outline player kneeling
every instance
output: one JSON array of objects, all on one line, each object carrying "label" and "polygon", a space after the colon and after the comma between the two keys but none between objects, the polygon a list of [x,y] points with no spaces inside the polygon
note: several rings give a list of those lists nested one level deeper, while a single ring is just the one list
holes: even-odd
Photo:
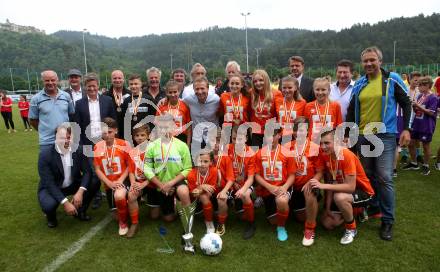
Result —
[{"label": "player kneeling", "polygon": [[[126,236],[128,238],[133,237],[139,229],[138,220],[139,222],[139,213],[138,198],[145,194],[146,187],[150,185],[144,174],[145,152],[148,146],[150,130],[147,124],[141,125],[140,123],[135,126],[132,132],[134,141],[137,146],[130,151],[129,171],[130,189],[128,193],[128,207],[132,225],[130,227]],[[151,189],[155,191],[155,188]]]},{"label": "player kneeling", "polygon": [[[267,217],[271,223],[277,225],[277,236],[279,241],[287,241],[288,235],[285,228],[285,224],[289,214],[289,202],[290,194],[287,192],[293,183],[295,178],[294,174],[296,170],[294,163],[292,162],[292,158],[288,157],[289,151],[280,145],[279,141],[281,137],[281,129],[275,129],[273,135],[265,135],[266,143],[258,152],[255,157],[256,173],[255,178],[262,188],[256,193],[263,198]],[[276,214],[276,221],[273,219]]]},{"label": "player kneeling", "polygon": [[128,230],[127,190],[128,186],[127,175],[128,177],[129,150],[130,148],[128,143],[123,140],[114,138],[118,131],[118,124],[113,118],[104,118],[103,123],[107,126],[103,126],[102,131],[102,138],[103,140],[97,143],[94,148],[94,164],[97,177],[104,183],[109,206],[111,210],[117,209],[119,225],[119,235],[123,236],[127,234]]},{"label": "player kneeling", "polygon": [[215,229],[213,221],[213,210],[212,199],[215,194],[217,186],[220,181],[220,177],[216,167],[213,165],[214,157],[214,152],[202,152],[196,157],[196,167],[192,169],[189,173],[187,178],[188,184],[189,189],[192,197],[197,200],[202,204],[203,208],[203,213],[207,230],[205,231],[208,233],[214,233]]},{"label": "player kneeling", "polygon": [[243,219],[248,222],[243,234],[243,239],[250,239],[255,233],[256,228],[254,220],[254,206],[251,197],[251,193],[254,191],[252,185],[254,181],[255,169],[255,154],[250,147],[246,145],[247,135],[245,131],[242,133],[238,133],[239,126],[232,126],[231,136],[232,144],[228,145],[228,154],[232,161],[233,168],[235,179],[232,189],[232,198],[234,199],[236,210],[243,211]]},{"label": "player kneeling", "polygon": [[294,213],[296,219],[301,222],[304,222],[304,236],[302,242],[303,246],[311,246],[314,242],[315,236],[316,220],[318,212],[318,201],[320,197],[319,190],[301,190],[315,175],[315,166],[319,151],[319,146],[315,144],[307,138],[309,122],[305,117],[297,117],[293,123],[293,141],[285,145],[285,147],[291,150],[296,168],[295,175],[295,180],[292,189],[292,196],[290,200],[290,206]]},{"label": "player kneeling", "polygon": [[149,143],[146,155],[146,159],[144,167],[145,176],[159,189],[158,196],[160,200],[162,211],[165,215],[166,220],[170,221],[174,219],[174,197],[176,194],[180,201],[176,202],[177,206],[177,210],[180,216],[184,230],[182,237],[185,243],[184,250],[188,252],[194,253],[194,247],[192,243],[193,234],[191,232],[195,207],[195,202],[191,205],[188,187],[185,180],[192,167],[190,153],[187,144],[172,136],[175,129],[175,123],[172,115],[168,114],[156,116],[156,128],[158,131],[159,138]]},{"label": "player kneeling", "polygon": [[[318,161],[317,172],[312,180],[304,186],[304,191],[310,191],[314,189],[321,189],[326,191],[325,200],[325,210],[322,216],[322,223],[325,228],[331,229],[345,222],[345,232],[340,241],[341,244],[350,244],[354,239],[357,234],[356,222],[353,213],[353,207],[358,207],[365,206],[374,194],[373,189],[358,158],[348,149],[342,146],[342,140],[340,144],[335,143],[335,131],[331,130],[322,133],[320,142],[321,150]],[[322,177],[324,172],[330,174],[330,182],[324,184],[319,181]],[[341,213],[336,213],[331,210],[332,200]]]}]

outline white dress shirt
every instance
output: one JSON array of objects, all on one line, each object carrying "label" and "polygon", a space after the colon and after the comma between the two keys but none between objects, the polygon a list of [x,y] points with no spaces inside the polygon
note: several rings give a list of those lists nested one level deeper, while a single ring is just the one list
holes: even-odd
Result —
[{"label": "white dress shirt", "polygon": [[88,99],[88,104],[90,116],[91,132],[91,137],[94,138],[100,138],[102,133],[101,128],[101,123],[100,125],[101,120],[100,113],[99,101],[99,97],[98,95],[96,100],[91,100],[89,96]]},{"label": "white dress shirt", "polygon": [[74,104],[79,100],[82,99],[82,90],[80,87],[79,91],[75,91],[74,89],[70,88],[71,90],[71,92]]},{"label": "white dress shirt", "polygon": [[330,92],[329,99],[332,101],[338,102],[340,104],[342,117],[343,122],[345,122],[348,108],[350,103],[351,96],[355,81],[351,80],[350,84],[345,88],[345,90],[340,91],[338,81],[335,82],[331,84],[330,88]]},{"label": "white dress shirt", "polygon": [[69,187],[72,183],[71,169],[72,165],[72,153],[70,147],[66,150],[66,149],[61,150],[57,144],[55,144],[55,148],[56,150],[60,155],[63,167],[64,174],[64,178],[61,188],[65,188]]}]

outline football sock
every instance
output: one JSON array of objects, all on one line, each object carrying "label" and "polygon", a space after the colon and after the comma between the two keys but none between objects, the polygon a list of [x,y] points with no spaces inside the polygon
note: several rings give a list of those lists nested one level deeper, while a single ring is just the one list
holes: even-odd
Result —
[{"label": "football sock", "polygon": [[243,204],[244,214],[244,220],[251,222],[254,222],[254,206],[252,202],[248,204]]},{"label": "football sock", "polygon": [[289,213],[289,211],[277,211],[277,226],[284,227],[288,217]]},{"label": "football sock", "polygon": [[127,206],[127,202],[124,198],[123,200],[119,200],[115,202],[118,214],[119,221],[124,223],[127,222],[127,217],[128,211]]},{"label": "football sock", "polygon": [[221,224],[225,224],[227,218],[227,214],[218,214],[218,223]]},{"label": "football sock", "polygon": [[205,205],[203,205],[203,213],[205,221],[212,222],[213,220],[213,210],[212,205],[213,204],[209,203]]},{"label": "football sock", "polygon": [[305,221],[305,229],[309,229],[314,230],[316,227],[316,221]]},{"label": "football sock", "polygon": [[131,220],[132,225],[133,224],[138,224],[139,213],[139,209],[134,209],[129,211]]},{"label": "football sock", "polygon": [[353,217],[353,220],[350,222],[346,222],[345,224],[345,228],[351,230],[357,229],[356,228],[356,222]]}]

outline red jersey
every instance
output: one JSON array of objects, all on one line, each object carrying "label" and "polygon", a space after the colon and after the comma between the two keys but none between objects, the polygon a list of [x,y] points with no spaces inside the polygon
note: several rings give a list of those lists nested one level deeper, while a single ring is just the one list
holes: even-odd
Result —
[{"label": "red jersey", "polygon": [[[6,99],[1,99],[2,106],[1,107],[0,111],[3,112],[12,112],[12,106],[11,108],[12,103],[12,99],[10,97],[6,97]],[[4,106],[9,106],[7,107]]]},{"label": "red jersey", "polygon": [[29,109],[29,102],[27,101],[19,101],[18,104],[18,108],[21,109],[20,112],[21,117],[28,117]]},{"label": "red jersey", "polygon": [[330,173],[332,178],[338,183],[344,183],[345,176],[350,175],[355,175],[356,179],[356,189],[360,189],[370,195],[374,195],[374,191],[371,185],[357,156],[347,148],[344,148],[340,151],[342,152],[341,157],[336,160],[334,160],[328,155],[321,151],[318,157],[317,169],[324,170]]},{"label": "red jersey", "polygon": [[[290,153],[288,149],[284,148],[279,143],[276,150],[271,150],[270,153],[266,145],[258,151],[255,158],[256,174],[258,174],[267,182],[273,185],[278,186],[282,186],[287,180],[290,174],[296,172],[296,167],[291,157],[285,156]],[[257,186],[257,195],[263,196],[267,196],[271,194],[267,189],[262,186]]]},{"label": "red jersey", "polygon": [[234,98],[230,92],[226,92],[221,94],[219,108],[219,110],[224,117],[224,124],[230,125],[235,124],[239,125],[243,123],[248,122],[249,118],[248,116],[250,109],[250,102],[249,98],[240,93],[238,97]]},{"label": "red jersey", "polygon": [[317,162],[318,158],[319,146],[307,139],[306,138],[306,142],[301,146],[297,146],[297,142],[293,141],[284,145],[285,148],[290,150],[293,155],[293,160],[295,164],[296,168],[295,175],[295,181],[293,185],[293,189],[297,191],[301,191],[302,187],[311,179],[313,178],[316,172],[315,169]]},{"label": "red jersey", "polygon": [[306,105],[306,101],[302,99],[298,101],[293,100],[289,102],[282,97],[278,97],[275,102],[275,106],[277,115],[277,120],[280,125],[283,129],[283,135],[291,135],[292,133],[293,121],[298,117],[304,115],[304,110]]},{"label": "red jersey", "polygon": [[226,154],[221,154],[221,150],[219,153],[220,154],[214,161],[214,163],[221,175],[221,181],[220,188],[218,189],[224,188],[227,182],[230,181],[235,181],[235,179],[233,169],[232,162],[228,155]]},{"label": "red jersey", "polygon": [[177,128],[173,136],[177,136],[183,132],[183,128],[182,127],[191,121],[190,112],[189,108],[188,107],[183,101],[179,99],[178,105],[174,106],[173,106],[168,103],[163,105],[159,107],[159,109],[156,113],[157,116],[161,114],[168,113],[172,115],[174,119]]},{"label": "red jersey", "polygon": [[[282,99],[282,93],[278,90],[272,89],[273,94],[273,98],[270,104],[269,105],[265,103],[264,102],[264,95],[259,95],[259,99],[257,107],[254,109],[252,105],[251,108],[251,115],[250,120],[251,122],[255,122],[259,124],[261,128],[261,132],[254,132],[254,131],[251,133],[258,134],[264,134],[265,125],[267,121],[275,117],[276,117],[276,112],[275,101],[278,99]],[[255,92],[252,90],[251,88],[251,92]],[[257,95],[259,94],[254,94]]]},{"label": "red jersey", "polygon": [[[135,175],[135,180],[138,182],[143,182],[147,180],[147,179],[144,173],[145,161],[145,151],[141,152],[138,147],[131,149],[129,153],[129,164],[128,162],[129,169],[129,173],[131,173]],[[154,188],[156,187],[151,181],[147,186],[147,187]]]},{"label": "red jersey", "polygon": [[214,166],[210,166],[206,175],[202,176],[197,168],[198,167],[193,168],[189,173],[187,177],[187,180],[190,193],[191,192],[199,186],[199,185],[206,184],[213,186],[214,188],[218,188],[218,169]]},{"label": "red jersey", "polygon": [[110,147],[106,147],[106,142],[102,140],[95,145],[94,150],[94,163],[95,167],[101,170],[110,181],[115,181],[119,179],[129,165],[129,154],[130,148],[129,143],[124,140],[115,138],[114,141],[114,145]]},{"label": "red jersey", "polygon": [[235,145],[230,143],[227,147],[228,155],[232,162],[233,170],[235,178],[235,182],[241,187],[243,186],[249,176],[255,175],[255,154],[249,146],[245,146],[245,157],[236,154],[235,149]]},{"label": "red jersey", "polygon": [[323,105],[320,105],[316,100],[311,102],[307,103],[304,110],[304,115],[309,121],[309,135],[313,140],[316,136],[313,135],[320,135],[321,131],[324,127],[330,127],[335,128],[342,123],[342,117],[340,105],[338,102],[329,101]]}]

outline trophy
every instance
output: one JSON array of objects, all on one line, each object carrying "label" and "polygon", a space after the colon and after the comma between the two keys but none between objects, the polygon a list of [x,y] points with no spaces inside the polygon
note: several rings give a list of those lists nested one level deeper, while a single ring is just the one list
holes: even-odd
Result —
[{"label": "trophy", "polygon": [[192,243],[193,234],[191,232],[193,224],[194,214],[197,205],[197,201],[192,202],[189,206],[183,207],[180,201],[176,201],[176,208],[180,217],[183,226],[184,232],[182,236],[184,242],[183,247],[184,251],[187,252],[191,253],[195,253],[194,245]]}]

